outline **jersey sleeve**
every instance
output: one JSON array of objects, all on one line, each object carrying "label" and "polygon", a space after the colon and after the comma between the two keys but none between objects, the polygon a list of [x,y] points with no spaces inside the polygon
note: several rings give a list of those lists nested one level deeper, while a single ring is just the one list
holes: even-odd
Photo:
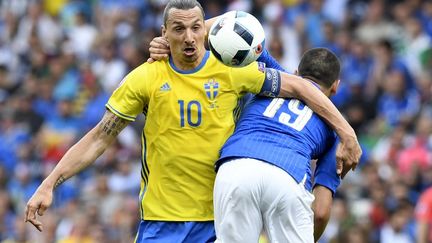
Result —
[{"label": "jersey sleeve", "polygon": [[423,221],[430,222],[432,219],[432,193],[431,189],[429,189],[421,196],[416,206],[415,211],[415,218],[419,221]]},{"label": "jersey sleeve", "polygon": [[278,63],[276,59],[274,59],[268,51],[266,48],[257,60],[259,62],[265,63],[266,67],[275,69],[281,71],[286,72],[286,70]]},{"label": "jersey sleeve", "polygon": [[138,114],[142,113],[144,108],[148,104],[149,96],[148,86],[147,83],[152,79],[149,76],[148,68],[148,64],[143,64],[129,73],[120,83],[116,90],[112,94],[106,105],[106,108],[118,116],[122,118],[130,121],[134,121]]},{"label": "jersey sleeve", "polygon": [[264,83],[266,75],[265,73],[266,69],[264,63],[254,62],[244,67],[240,68],[231,68],[231,77],[233,81],[233,87],[240,93],[244,93],[248,92],[256,94],[260,93],[262,87]]},{"label": "jersey sleeve", "polygon": [[232,74],[233,86],[237,92],[243,94],[248,92],[251,93],[269,97],[278,97],[281,87],[281,78],[280,71],[272,68],[266,68],[265,63],[258,62],[254,62],[243,68],[231,68],[232,72],[230,73]]},{"label": "jersey sleeve", "polygon": [[317,164],[314,175],[314,186],[321,185],[328,188],[334,194],[337,188],[340,184],[340,178],[337,173],[336,166],[336,151],[339,140],[335,138],[332,146],[325,153],[325,154],[318,159]]}]

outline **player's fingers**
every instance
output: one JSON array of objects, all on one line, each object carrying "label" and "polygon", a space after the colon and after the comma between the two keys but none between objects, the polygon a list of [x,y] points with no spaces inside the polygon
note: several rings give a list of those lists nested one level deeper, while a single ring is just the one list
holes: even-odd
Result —
[{"label": "player's fingers", "polygon": [[149,47],[152,48],[150,47],[161,49],[169,49],[169,43],[164,39],[155,39],[151,41]]},{"label": "player's fingers", "polygon": [[344,161],[341,159],[336,158],[336,170],[338,171],[336,171],[339,176],[340,176],[343,170],[344,166]]},{"label": "player's fingers", "polygon": [[38,210],[37,211],[38,215],[43,216],[43,215],[47,208],[45,205],[41,204]]},{"label": "player's fingers", "polygon": [[343,144],[341,143],[339,143],[336,152],[336,166],[337,174],[340,176],[342,172],[344,166],[345,158],[343,152]]},{"label": "player's fingers", "polygon": [[150,57],[151,58],[155,61],[163,60],[168,58],[168,55],[166,54],[151,54]]},{"label": "player's fingers", "polygon": [[169,43],[167,39],[163,37],[157,37],[153,39],[151,43],[153,42],[153,44],[158,44],[162,45],[166,47],[169,47]]},{"label": "player's fingers", "polygon": [[35,219],[29,219],[28,222],[29,222],[33,225],[41,232],[43,231],[43,227],[41,222]]},{"label": "player's fingers", "polygon": [[353,170],[354,172],[359,162],[357,161],[356,161],[352,164],[351,168],[352,172]]},{"label": "player's fingers", "polygon": [[31,219],[35,219],[36,217],[35,212],[36,214],[37,207],[32,204],[28,204],[26,208],[26,215],[25,220],[26,222],[30,220]]},{"label": "player's fingers", "polygon": [[169,49],[165,47],[150,47],[149,50],[150,53],[153,54],[168,54],[170,53],[170,49]]},{"label": "player's fingers", "polygon": [[148,64],[149,63],[153,63],[155,60],[154,59],[150,57],[150,58],[147,59]]}]

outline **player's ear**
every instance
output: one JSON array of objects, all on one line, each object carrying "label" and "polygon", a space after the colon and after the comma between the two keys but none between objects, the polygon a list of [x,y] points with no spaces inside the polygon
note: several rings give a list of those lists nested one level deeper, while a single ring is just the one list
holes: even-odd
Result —
[{"label": "player's ear", "polygon": [[336,80],[332,85],[331,88],[330,92],[331,90],[331,95],[337,94],[335,93],[337,92],[340,82],[340,80]]},{"label": "player's ear", "polygon": [[162,36],[166,38],[166,35],[165,37],[166,33],[166,29],[165,25],[161,25],[161,30]]}]

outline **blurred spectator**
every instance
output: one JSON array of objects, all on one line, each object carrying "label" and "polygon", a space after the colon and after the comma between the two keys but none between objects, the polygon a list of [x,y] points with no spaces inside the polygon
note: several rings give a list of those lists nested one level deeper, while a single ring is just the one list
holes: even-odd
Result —
[{"label": "blurred spectator", "polygon": [[73,112],[73,105],[72,100],[68,99],[58,101],[55,113],[48,118],[41,129],[39,136],[39,145],[41,150],[46,152],[42,154],[45,163],[57,163],[63,155],[78,137],[81,126],[80,121]]},{"label": "blurred spectator", "polygon": [[140,165],[137,163],[132,163],[131,155],[129,155],[127,151],[120,151],[117,156],[116,169],[114,173],[108,178],[108,186],[111,192],[120,193],[133,195],[137,195],[139,192],[140,180],[141,178],[139,174],[132,172],[140,170]]},{"label": "blurred spectator", "polygon": [[59,243],[96,243],[92,237],[91,234],[90,230],[89,217],[86,215],[82,213],[74,214],[72,228],[70,232],[65,238],[59,239]]},{"label": "blurred spectator", "polygon": [[19,215],[22,215],[24,212],[25,205],[32,195],[36,190],[40,183],[41,182],[31,177],[31,173],[27,164],[19,164],[15,167],[14,176],[8,185],[8,191]]},{"label": "blurred spectator", "polygon": [[425,170],[429,167],[431,167],[432,158],[428,146],[428,139],[432,132],[432,122],[431,117],[424,115],[419,117],[415,126],[415,134],[413,138],[412,144],[403,150],[401,152],[397,161],[399,173],[403,175],[407,175],[414,172],[417,168],[420,170]]},{"label": "blurred spectator", "polygon": [[411,74],[403,61],[395,55],[392,43],[388,40],[384,39],[376,43],[373,47],[373,60],[372,69],[369,78],[367,82],[367,87],[366,93],[369,97],[374,98],[378,95],[380,95],[385,84],[386,77],[390,71],[399,71],[403,76],[405,83],[405,89],[410,90],[417,88]]},{"label": "blurred spectator", "polygon": [[359,25],[356,31],[356,35],[360,40],[370,44],[376,43],[378,41],[384,39],[395,40],[397,37],[397,26],[392,22],[387,20],[385,11],[386,9],[384,0],[372,0],[368,5],[365,13],[365,17],[363,21]]},{"label": "blurred spectator", "polygon": [[15,216],[12,210],[12,204],[9,195],[9,193],[3,190],[0,190],[0,241],[10,238],[14,237],[15,232],[14,225],[14,220]]},{"label": "blurred spectator", "polygon": [[309,44],[308,48],[316,47],[324,45],[326,40],[325,41],[324,25],[328,19],[323,15],[322,10],[324,0],[310,0],[309,3],[309,7],[308,11],[305,16],[304,21],[304,28],[306,40]]},{"label": "blurred spectator", "polygon": [[384,119],[388,126],[405,125],[410,125],[420,109],[420,98],[416,90],[407,88],[407,82],[404,78],[403,73],[395,69],[387,73],[383,85],[383,93],[378,102],[378,113],[380,118]]},{"label": "blurred spectator", "polygon": [[117,57],[117,47],[114,40],[110,39],[102,39],[98,44],[99,53],[99,57],[95,61],[92,66],[92,70],[96,76],[97,76],[102,87],[105,92],[110,93],[114,90],[123,78],[126,73],[126,65],[122,60]]},{"label": "blurred spectator", "polygon": [[43,12],[41,4],[37,1],[30,1],[29,5],[27,9],[27,13],[20,22],[18,29],[17,37],[13,44],[14,44],[14,48],[19,54],[23,54],[28,51],[33,47],[29,41],[32,37],[37,38],[40,40],[44,51],[48,53],[53,53],[58,49],[62,35],[61,27],[49,16]]},{"label": "blurred spectator", "polygon": [[410,72],[414,74],[420,75],[424,72],[423,67],[421,62],[421,58],[424,52],[431,48],[432,46],[431,38],[423,31],[420,21],[413,17],[406,20],[405,25],[405,38],[402,49],[404,59]]},{"label": "blurred spectator", "polygon": [[70,41],[70,48],[79,59],[85,59],[89,57],[91,50],[93,46],[98,33],[96,28],[88,22],[87,17],[83,12],[76,12],[74,24],[70,29],[67,35]]},{"label": "blurred spectator", "polygon": [[389,223],[383,226],[380,237],[380,242],[385,243],[392,243],[396,242],[401,243],[411,243],[415,242],[410,237],[408,233],[403,230],[408,221],[407,215],[404,212],[402,208],[395,208],[397,209],[391,210],[389,218]]}]

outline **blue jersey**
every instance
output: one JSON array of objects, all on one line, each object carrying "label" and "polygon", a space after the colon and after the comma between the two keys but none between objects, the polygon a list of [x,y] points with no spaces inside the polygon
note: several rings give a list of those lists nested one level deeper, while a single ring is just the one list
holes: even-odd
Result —
[{"label": "blue jersey", "polygon": [[[338,140],[333,130],[310,109],[297,99],[270,98],[255,96],[244,109],[238,122],[234,133],[227,141],[221,150],[221,155],[216,164],[216,169],[223,163],[233,158],[244,157],[258,159],[276,165],[288,173],[299,183],[306,177],[305,188],[312,190],[312,180],[310,160],[318,159],[314,177],[315,184],[323,185],[328,188],[334,193],[340,183],[340,179],[336,172],[336,160],[335,156]],[[260,59],[273,68],[281,69],[277,64],[265,51]]]}]

